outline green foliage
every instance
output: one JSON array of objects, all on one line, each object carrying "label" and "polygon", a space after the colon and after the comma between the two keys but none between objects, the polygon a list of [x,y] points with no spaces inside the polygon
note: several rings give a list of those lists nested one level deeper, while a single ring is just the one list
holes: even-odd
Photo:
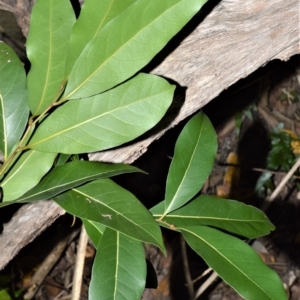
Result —
[{"label": "green foliage", "polygon": [[6,290],[0,290],[0,300],[11,300],[12,299],[9,294]]},{"label": "green foliage", "polygon": [[[166,215],[163,219],[168,223],[176,226],[189,226],[206,225],[225,230],[232,233],[252,239],[268,234],[270,231],[276,229],[263,212],[256,208],[236,201],[223,199],[213,196],[201,195],[186,205],[173,212]],[[162,214],[156,213],[158,206],[151,210],[155,218],[161,219]]]},{"label": "green foliage", "polygon": [[[287,299],[283,286],[277,274],[264,264],[252,248],[246,243],[224,232],[233,233],[248,238],[254,238],[267,234],[275,228],[263,212],[254,207],[231,200],[220,199],[215,197],[202,195],[188,203],[189,193],[185,201],[181,202],[186,204],[171,213],[166,213],[164,200],[150,210],[161,225],[170,229],[180,231],[190,246],[205,260],[207,264],[215,270],[221,278],[234,288],[240,295],[246,299]],[[210,151],[203,151],[201,146],[196,151],[201,153],[201,160],[206,162],[216,155],[216,148],[213,142],[216,136],[210,122],[200,122],[204,115],[200,113],[192,118],[181,133],[176,144],[176,148],[191,135],[186,129],[193,124],[197,129],[212,138],[206,139],[203,148],[209,147]],[[187,186],[196,186],[201,189],[203,182],[198,183],[198,176],[187,177]],[[189,157],[189,152],[184,149],[179,157],[174,155],[172,165],[184,161],[185,156]],[[206,163],[197,171],[208,175],[211,171],[213,165]],[[168,178],[174,175],[170,166],[167,182],[166,191],[169,185],[173,184]],[[198,119],[198,125],[194,121]]]},{"label": "green foliage", "polygon": [[70,213],[82,219],[85,227],[98,252],[93,267],[89,299],[140,299],[146,284],[146,272],[150,272],[151,282],[149,286],[156,287],[156,280],[151,263],[145,260],[143,242],[154,244],[165,252],[160,226],[181,232],[191,247],[235,289],[246,299],[287,299],[277,274],[262,263],[251,247],[230,233],[251,239],[268,233],[275,228],[262,211],[231,200],[225,200],[202,195],[194,199],[212,170],[217,148],[217,138],[211,123],[204,114],[198,113],[187,124],[178,138],[166,183],[165,199],[148,211],[136,197],[108,178],[122,173],[141,172],[136,168],[126,165],[84,161],[78,154],[109,149],[133,140],[154,126],[164,115],[171,104],[175,87],[162,78],[152,75],[138,73],[199,10],[206,1],[200,0],[101,0],[85,0],[77,22],[69,0],[37,0],[32,12],[27,47],[27,54],[32,66],[27,78],[21,63],[13,51],[0,41],[0,135],[0,150],[3,155],[3,163],[0,170],[2,197],[0,207],[15,203],[31,202],[51,198]]},{"label": "green foliage", "polygon": [[0,289],[0,300],[21,300],[25,299],[21,296],[22,291],[20,290],[13,292],[12,292],[8,289]]},{"label": "green foliage", "polygon": [[[127,142],[137,137],[156,124],[158,120],[162,118],[171,103],[174,89],[166,80],[153,75],[139,74],[134,78],[106,93],[83,99],[67,102],[53,112],[50,117],[45,120],[36,131],[27,147],[41,151],[72,154],[73,153],[83,153],[104,150]],[[73,118],[65,118],[68,114],[73,116]],[[114,124],[110,127],[108,124]],[[101,132],[101,138],[98,137]]]},{"label": "green foliage", "polygon": [[3,198],[3,202],[11,201],[16,199],[36,185],[37,185],[41,178],[49,171],[53,164],[56,154],[54,153],[44,153],[34,150],[29,150],[22,154],[6,176],[1,183],[1,185],[4,197]]},{"label": "green foliage", "polygon": [[0,300],[22,300],[24,299],[22,295],[22,290],[20,290],[12,289],[11,284],[10,285],[13,276],[15,275],[3,275],[1,276],[0,277]]},{"label": "green foliage", "polygon": [[107,227],[97,247],[97,252],[92,272],[92,280],[90,284],[89,295],[89,299],[139,299],[144,290],[146,277],[146,263],[144,255],[144,249],[142,243]]},{"label": "green foliage", "polygon": [[7,45],[1,42],[0,43],[0,99],[1,103],[0,108],[0,115],[1,119],[0,124],[0,150],[5,160],[6,160],[11,153],[13,151],[22,135],[28,119],[29,111],[27,100],[26,77],[25,71],[19,59],[12,49]]},{"label": "green foliage", "polygon": [[270,134],[271,144],[271,149],[268,155],[267,160],[267,168],[270,168],[272,170],[277,170],[281,169],[287,173],[295,162],[295,156],[293,153],[291,146],[292,137],[284,131],[281,131],[282,127],[283,126],[279,126],[281,127],[275,128],[274,132]]},{"label": "green foliage", "polygon": [[155,244],[163,250],[164,248],[159,227],[147,209],[140,203],[136,197],[126,190],[119,186],[108,178],[96,180],[55,197],[54,200],[68,212],[78,217],[100,223],[106,226],[121,232],[135,239],[145,242]]},{"label": "green foliage", "polygon": [[[283,130],[284,125],[281,122],[274,130],[270,135],[271,147],[267,157],[266,168],[271,171],[281,171],[288,172],[292,167],[298,158],[295,154],[291,145],[292,141],[294,140],[290,133],[290,132]],[[270,172],[263,172],[257,182],[256,186],[256,190],[261,196],[265,196],[266,189],[274,190],[273,178],[275,175]]]},{"label": "green foliage", "polygon": [[281,283],[278,275],[266,265],[250,246],[242,241],[234,237],[210,227],[202,226],[185,226],[180,229],[188,244],[205,260],[207,264],[215,270],[221,278],[230,285],[243,297],[250,300],[265,299],[276,300],[287,299],[287,296]]},{"label": "green foliage", "polygon": [[253,111],[256,111],[257,109],[256,105],[252,104],[244,109],[243,111],[239,112],[237,112],[234,116],[235,121],[235,125],[237,136],[239,136],[242,128],[243,122],[243,121],[246,117],[249,121],[253,122]]},{"label": "green foliage", "polygon": [[174,156],[170,168],[166,186],[165,205],[165,210],[164,215],[180,207],[189,201],[192,197],[196,195],[203,184],[210,174],[214,162],[217,145],[217,139],[210,122],[206,116],[202,114],[198,114],[186,125],[178,139],[175,147]]},{"label": "green foliage", "polygon": [[30,22],[30,28],[27,40],[26,47],[27,55],[31,63],[31,68],[27,78],[28,94],[28,103],[33,116],[39,115],[60,97],[65,79],[65,67],[69,45],[70,36],[72,28],[76,20],[70,1],[52,0],[47,1],[37,1],[33,8],[32,15]]},{"label": "green foliage", "polygon": [[101,28],[93,39],[85,46],[74,65],[71,71],[66,89],[62,99],[75,99],[87,97],[107,90],[122,82],[132,76],[148,63],[187,22],[200,8],[207,1],[199,0],[168,0],[164,1],[154,0],[150,1],[146,0],[138,0],[129,6],[108,22]]}]

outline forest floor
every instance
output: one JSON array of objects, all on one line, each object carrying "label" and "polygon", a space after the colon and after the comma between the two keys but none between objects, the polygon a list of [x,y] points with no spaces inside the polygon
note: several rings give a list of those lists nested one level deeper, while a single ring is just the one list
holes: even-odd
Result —
[{"label": "forest floor", "polygon": [[[287,62],[274,61],[235,84],[203,108],[215,127],[218,135],[219,147],[213,171],[204,186],[201,192],[241,201],[247,204],[263,208],[276,228],[271,234],[253,241],[252,245],[264,261],[279,274],[289,295],[292,300],[300,299],[300,208],[299,177],[295,176],[286,183],[276,198],[267,205],[265,200],[280,183],[292,165],[287,164],[291,154],[296,161],[297,144],[279,153],[281,167],[271,170],[268,160],[274,142],[279,136],[269,136],[277,127],[279,134],[286,134],[288,140],[292,138],[296,143],[300,133],[300,75],[299,56],[294,56]],[[20,252],[17,256],[0,274],[0,287],[6,285],[16,296],[19,290],[29,292],[33,289],[32,280],[36,271],[46,267],[50,256],[55,265],[49,272],[44,274],[44,279],[40,288],[31,298],[38,300],[62,300],[71,298],[72,282],[76,258],[80,227],[80,223],[77,219],[73,227],[73,216],[65,215],[60,218],[38,238]],[[179,236],[164,230],[163,233],[168,253],[167,258],[155,247],[145,246],[146,257],[152,262],[158,277],[158,289],[145,289],[142,300],[175,300],[190,299],[186,279],[187,273],[183,267],[184,257],[187,255],[190,275],[194,281],[193,292],[196,300],[235,300],[242,299],[236,292],[215,275],[197,255],[183,243]],[[120,177],[117,181],[137,196],[146,207],[150,208],[163,199],[165,182],[176,139],[187,119],[151,145],[145,155],[135,162],[136,166],[146,171],[150,175],[132,174]],[[95,250],[92,244],[88,243],[85,254],[81,299],[88,299],[88,289]],[[257,190],[256,186],[268,169],[273,172],[267,185]],[[9,34],[0,21],[0,38],[6,42],[10,40]],[[18,37],[15,47],[22,50],[22,43]],[[284,133],[279,126],[289,131]]]}]

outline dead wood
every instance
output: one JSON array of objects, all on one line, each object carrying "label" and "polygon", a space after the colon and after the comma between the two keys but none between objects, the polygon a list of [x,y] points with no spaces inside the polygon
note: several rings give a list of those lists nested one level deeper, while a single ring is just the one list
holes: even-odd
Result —
[{"label": "dead wood", "polygon": [[[120,148],[90,155],[90,160],[131,163],[141,155],[153,141],[163,135],[165,131],[174,126],[187,117],[198,110],[238,80],[247,76],[273,59],[287,60],[292,56],[300,53],[300,35],[299,4],[298,0],[285,1],[281,0],[271,0],[263,1],[247,0],[243,1],[231,0],[216,1],[212,0],[205,6],[203,12],[196,16],[184,31],[185,37],[179,34],[167,48],[170,53],[165,57],[158,57],[159,63],[151,72],[173,80],[183,87],[187,87],[184,104],[175,107],[160,125],[139,141]],[[33,0],[0,0],[0,9],[13,11],[25,35],[27,34],[29,16]],[[31,239],[24,237],[23,241],[17,241],[14,236],[7,234],[6,228],[0,238],[5,239],[10,239],[10,242],[5,244],[0,240],[0,249],[1,254],[0,269]],[[34,223],[41,218],[41,214],[32,215],[30,222]],[[19,226],[15,217],[15,230],[24,231],[24,227]],[[52,209],[57,213],[60,209],[53,203]],[[50,216],[43,221],[49,224],[53,221]],[[42,202],[34,205],[43,206],[50,202]],[[36,228],[36,235],[42,230]],[[175,44],[180,40],[179,45]]]},{"label": "dead wood", "polygon": [[65,212],[56,203],[51,200],[48,201],[42,201],[35,203],[30,203],[22,206],[8,223],[3,225],[3,231],[0,235],[0,249],[1,253],[0,258],[0,270],[25,246],[33,240],[50,225],[61,215]]}]

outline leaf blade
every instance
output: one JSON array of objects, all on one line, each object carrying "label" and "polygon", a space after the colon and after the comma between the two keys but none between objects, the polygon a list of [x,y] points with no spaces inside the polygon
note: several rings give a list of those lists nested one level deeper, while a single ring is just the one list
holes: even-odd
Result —
[{"label": "leaf blade", "polygon": [[107,164],[98,162],[82,161],[73,161],[60,166],[55,167],[52,171],[43,178],[39,184],[15,201],[16,202],[30,202],[49,199],[69,189],[74,188],[92,180],[114,176],[125,173],[136,172],[140,170],[130,165],[120,164]]},{"label": "leaf blade", "polygon": [[75,22],[75,15],[69,0],[50,0],[46,1],[38,0],[34,5],[31,16],[29,33],[27,40],[27,55],[31,63],[31,68],[28,75],[28,96],[29,106],[33,115],[38,115],[42,112],[55,101],[61,92],[62,84],[65,79],[65,67],[71,30]]},{"label": "leaf blade", "polygon": [[100,223],[108,227],[118,231],[135,239],[157,245],[159,248],[164,249],[160,228],[146,208],[129,192],[119,186],[110,179],[99,179],[68,192],[57,196],[53,200],[70,213],[81,218],[86,219]]},{"label": "leaf blade", "polygon": [[[212,196],[203,195],[198,197],[191,202],[181,208],[172,212],[163,218],[163,221],[176,226],[199,226],[203,225],[216,227],[238,235],[246,237],[250,239],[269,234],[275,227],[263,212],[254,207],[237,201],[219,198]],[[153,209],[154,212],[153,216],[158,219],[163,215],[163,211],[158,212],[159,206]]]},{"label": "leaf blade", "polygon": [[16,163],[8,173],[4,179],[1,183],[1,186],[3,190],[3,205],[6,202],[11,201],[16,199],[38,184],[42,177],[49,171],[53,164],[56,154],[54,153],[45,153],[34,150],[29,150],[22,154]]},{"label": "leaf blade", "polygon": [[86,219],[82,219],[85,229],[89,237],[92,241],[96,249],[97,249],[99,243],[101,239],[106,228],[105,226],[99,223],[91,221]]},{"label": "leaf blade", "polygon": [[188,202],[191,198],[197,194],[205,181],[208,177],[212,169],[217,149],[217,141],[216,134],[212,125],[208,118],[202,113],[198,113],[187,123],[178,138],[175,147],[174,156],[171,163],[167,179],[165,199],[165,215]]},{"label": "leaf blade", "polygon": [[11,47],[0,41],[0,99],[1,103],[0,108],[0,150],[4,156],[4,160],[6,160],[13,150],[19,141],[25,129],[29,114],[29,108],[27,102],[27,97],[26,76],[25,71],[21,62]]},{"label": "leaf blade", "polygon": [[75,62],[86,45],[92,40],[96,37],[99,32],[106,24],[128,8],[128,7],[137,0],[107,0],[101,2],[101,8],[98,0],[85,0],[82,6],[79,17],[72,29],[72,32],[70,42],[69,51],[67,59],[66,74],[68,76]]},{"label": "leaf blade", "polygon": [[237,291],[244,298],[250,300],[264,299],[277,300],[287,299],[282,283],[278,275],[264,263],[258,255],[249,245],[234,237],[221,232],[215,229],[204,226],[189,226],[179,228],[192,249],[198,253],[206,262],[210,266],[217,272],[219,276]]},{"label": "leaf blade", "polygon": [[[162,118],[170,104],[171,104],[175,87],[171,85],[165,80],[156,76],[144,74],[139,74],[138,76],[114,89],[103,94],[88,98],[74,101],[70,101],[61,106],[46,119],[37,130],[29,144],[28,148],[44,151],[56,152],[69,154],[99,151],[120,145],[133,139],[140,135],[152,127]],[[69,114],[75,115],[75,118],[65,118]]]},{"label": "leaf blade", "polygon": [[120,233],[109,228],[106,228],[102,238],[97,248],[97,252],[92,271],[92,278],[89,290],[89,299],[103,299],[126,300],[139,300],[141,297],[145,287],[146,267],[143,248],[141,242],[136,241]]},{"label": "leaf blade", "polygon": [[132,76],[149,62],[166,44],[198,11],[206,1],[192,0],[167,0],[163,1],[157,0],[139,0],[129,7],[125,13],[119,15],[110,22],[99,33],[96,38],[85,47],[75,64],[70,75],[69,80],[62,99],[77,99],[97,94],[105,91],[124,81]]}]

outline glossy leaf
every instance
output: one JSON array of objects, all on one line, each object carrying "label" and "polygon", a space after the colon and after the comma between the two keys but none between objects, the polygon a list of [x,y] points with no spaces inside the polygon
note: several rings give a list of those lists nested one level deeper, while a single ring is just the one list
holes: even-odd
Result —
[{"label": "glossy leaf", "polygon": [[83,153],[103,150],[120,145],[137,137],[155,125],[163,116],[171,103],[175,86],[170,85],[166,80],[156,76],[144,74],[139,74],[138,76],[118,87],[103,94],[88,98],[68,102],[51,114],[41,125],[37,130],[30,143],[29,147],[36,150],[63,153]]},{"label": "glossy leaf", "polygon": [[21,196],[29,190],[33,188],[50,169],[52,166],[55,159],[56,155],[55,153],[45,153],[34,150],[29,150],[22,154],[18,160],[6,176],[2,182],[1,185],[3,192],[3,202],[11,201],[16,199]]},{"label": "glossy leaf", "polygon": [[134,75],[152,59],[167,43],[199,10],[206,0],[194,0],[140,0],[126,9],[125,13],[120,14],[108,23],[99,33],[96,38],[89,43],[84,49],[75,64],[70,75],[63,99],[75,99],[87,97],[103,92],[113,87]]},{"label": "glossy leaf", "polygon": [[[218,198],[218,197],[202,195],[183,207],[167,215],[163,220],[163,221],[176,226],[192,226],[207,225],[223,229],[232,233],[246,237],[250,239],[269,234],[271,230],[276,229],[270,221],[264,213],[264,212],[254,207],[237,201]],[[154,218],[160,218],[163,214],[154,214]]]},{"label": "glossy leaf", "polygon": [[106,228],[105,226],[99,223],[84,219],[82,219],[85,229],[89,237],[92,241],[96,249],[103,235],[104,231]]},{"label": "glossy leaf", "polygon": [[4,156],[4,160],[6,160],[8,156],[12,151],[19,141],[25,129],[29,114],[29,108],[27,102],[26,73],[21,62],[13,50],[7,45],[0,40],[0,103],[0,150]]},{"label": "glossy leaf", "polygon": [[154,244],[164,250],[164,247],[159,226],[148,211],[139,201],[135,196],[109,179],[99,179],[53,198],[58,204],[70,213],[81,218],[86,219],[100,223],[106,226],[119,231],[137,240]]},{"label": "glossy leaf", "polygon": [[49,199],[65,191],[96,179],[105,178],[125,173],[131,173],[140,171],[138,168],[124,164],[107,164],[98,162],[80,161],[73,161],[60,166],[55,167],[51,172],[44,177],[39,184],[15,201],[18,202],[30,202]]},{"label": "glossy leaf", "polygon": [[133,3],[137,0],[102,0],[100,4],[98,0],[85,0],[81,8],[79,17],[72,30],[68,55],[67,60],[66,75],[70,75],[69,74],[75,62],[86,45],[97,36],[99,32],[106,24],[117,16],[129,7]]},{"label": "glossy leaf", "polygon": [[246,243],[234,237],[215,229],[204,226],[188,226],[180,229],[190,247],[200,255],[210,267],[216,271],[220,277],[238,292],[244,298],[250,300],[266,299],[273,300],[281,300],[288,299],[279,276],[263,262],[256,252]]},{"label": "glossy leaf", "polygon": [[109,228],[106,228],[103,236],[97,248],[97,252],[92,271],[92,277],[89,289],[89,299],[100,299],[123,300],[140,300],[145,287],[146,266],[143,247],[141,242],[132,239],[116,231]]},{"label": "glossy leaf", "polygon": [[191,119],[185,126],[179,136],[175,146],[174,154],[169,171],[167,179],[165,201],[166,205],[165,210],[165,214],[166,214],[180,207],[186,203],[199,192],[203,184],[208,177],[213,167],[214,162],[217,150],[217,139],[216,134],[212,125],[208,118],[204,114],[200,112]]},{"label": "glossy leaf", "polygon": [[33,115],[37,115],[41,113],[56,100],[62,91],[63,85],[65,78],[65,69],[70,37],[72,28],[75,22],[75,17],[73,9],[69,0],[37,0],[33,8],[30,21],[30,25],[28,37],[26,45],[28,57],[31,63],[31,68],[28,77],[28,96],[29,106]]},{"label": "glossy leaf", "polygon": [[166,205],[164,200],[160,202],[156,205],[150,209],[150,213],[151,212],[153,216],[157,217],[158,215],[162,216],[164,212],[165,208],[165,204]]}]

